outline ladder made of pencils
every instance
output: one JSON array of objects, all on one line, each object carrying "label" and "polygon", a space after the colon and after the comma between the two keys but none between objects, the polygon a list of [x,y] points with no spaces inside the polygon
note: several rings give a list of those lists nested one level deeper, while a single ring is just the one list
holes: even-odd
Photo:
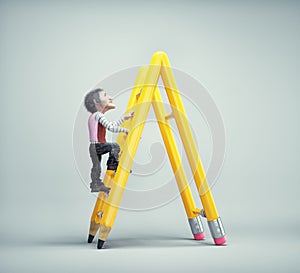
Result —
[{"label": "ladder made of pencils", "polygon": [[[111,188],[109,195],[103,192],[99,193],[92,215],[90,225],[88,242],[91,243],[99,230],[97,249],[101,249],[109,234],[114,224],[122,197],[139,143],[147,116],[151,105],[153,107],[159,127],[185,209],[190,226],[195,240],[204,240],[204,231],[200,216],[206,217],[211,234],[215,244],[220,246],[226,242],[224,229],[216,208],[212,194],[210,190],[202,164],[189,124],[184,108],[170,65],[167,55],[163,52],[156,52],[152,57],[151,61],[149,66],[141,67],[139,71],[127,106],[126,113],[134,112],[134,117],[124,122],[123,126],[129,129],[128,135],[120,133],[117,138],[117,142],[120,146],[121,150],[119,158],[119,165],[116,171],[107,170],[103,181],[106,186]],[[169,121],[171,116],[174,117],[181,138],[203,207],[203,209],[198,209],[195,204],[186,174],[181,163],[180,155],[175,140]],[[157,86],[159,77],[161,77],[165,88],[168,99],[172,109],[172,113],[168,115],[166,112],[159,89]]]}]

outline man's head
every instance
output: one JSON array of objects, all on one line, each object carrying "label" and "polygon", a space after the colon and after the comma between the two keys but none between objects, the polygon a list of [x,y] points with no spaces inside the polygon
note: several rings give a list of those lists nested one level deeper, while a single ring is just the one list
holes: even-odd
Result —
[{"label": "man's head", "polygon": [[112,103],[112,99],[111,97],[107,95],[106,91],[100,88],[98,88],[89,92],[85,97],[84,103],[87,110],[92,113],[99,111],[103,113],[111,109],[115,109],[116,107],[117,106]]}]

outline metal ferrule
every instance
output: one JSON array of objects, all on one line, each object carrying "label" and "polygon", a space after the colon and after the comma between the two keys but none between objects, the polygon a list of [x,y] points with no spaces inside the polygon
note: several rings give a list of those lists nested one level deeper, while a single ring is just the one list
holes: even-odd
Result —
[{"label": "metal ferrule", "polygon": [[199,216],[195,217],[197,218],[189,218],[188,220],[193,234],[197,234],[205,232],[204,231],[203,226],[201,220]]},{"label": "metal ferrule", "polygon": [[220,218],[217,219],[212,221],[208,221],[208,225],[212,236],[214,238],[220,238],[224,236],[225,234],[225,232]]}]

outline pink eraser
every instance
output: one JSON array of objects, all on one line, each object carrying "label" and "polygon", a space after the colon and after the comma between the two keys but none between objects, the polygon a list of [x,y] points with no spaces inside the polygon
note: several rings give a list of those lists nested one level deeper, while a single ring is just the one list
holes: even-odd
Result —
[{"label": "pink eraser", "polygon": [[214,238],[214,241],[216,245],[222,245],[226,243],[226,237],[224,236],[219,238]]},{"label": "pink eraser", "polygon": [[198,234],[194,234],[194,239],[197,240],[202,240],[206,237],[205,236],[204,232]]}]

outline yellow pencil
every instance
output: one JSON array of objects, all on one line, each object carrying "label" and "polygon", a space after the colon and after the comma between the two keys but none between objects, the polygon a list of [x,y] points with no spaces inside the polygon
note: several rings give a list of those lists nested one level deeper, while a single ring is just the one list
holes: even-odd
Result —
[{"label": "yellow pencil", "polygon": [[223,245],[226,241],[224,229],[221,220],[219,216],[207,181],[206,176],[201,160],[197,151],[197,147],[194,140],[184,108],[170,65],[167,55],[161,51],[160,53],[162,64],[161,75],[174,116],[187,156],[194,178],[201,200],[212,236],[216,245]]},{"label": "yellow pencil", "polygon": [[188,182],[185,172],[181,163],[181,159],[171,127],[168,121],[168,117],[166,113],[160,93],[159,89],[156,87],[154,94],[152,103],[162,136],[169,158],[172,167],[177,183],[186,212],[191,229],[195,239],[197,240],[201,240],[205,237],[202,223],[199,216],[196,212],[197,210]]}]

